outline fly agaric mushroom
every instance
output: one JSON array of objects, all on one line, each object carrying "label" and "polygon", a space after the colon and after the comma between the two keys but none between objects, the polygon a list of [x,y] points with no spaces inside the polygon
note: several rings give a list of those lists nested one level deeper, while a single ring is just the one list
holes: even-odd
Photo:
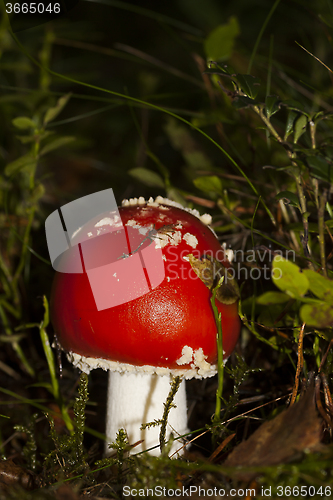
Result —
[{"label": "fly agaric mushroom", "polygon": [[[120,219],[113,213],[105,213],[87,223],[72,235],[71,244],[75,246],[76,236],[83,232],[94,237],[89,252],[81,247],[84,263],[84,272],[80,274],[56,273],[51,294],[51,315],[57,338],[75,366],[87,373],[99,367],[110,371],[109,376],[106,428],[106,436],[112,442],[120,428],[125,428],[130,444],[144,439],[143,445],[135,447],[135,452],[158,445],[159,428],[151,427],[141,430],[141,425],[161,418],[170,387],[171,376],[181,376],[183,380],[174,400],[175,406],[171,409],[168,424],[174,434],[181,435],[187,432],[185,384],[184,379],[211,377],[217,372],[217,329],[210,301],[212,287],[216,280],[216,265],[219,271],[224,270],[225,278],[220,296],[216,303],[222,321],[224,360],[233,351],[239,335],[240,323],[237,311],[237,292],[227,271],[231,266],[215,234],[208,226],[211,220],[209,215],[200,216],[196,210],[186,209],[172,201],[158,197],[147,202],[142,198],[125,200],[119,210]],[[127,248],[117,240],[118,257],[112,256],[111,274],[104,265],[111,250],[111,243],[99,233],[112,227],[112,239],[126,233]],[[132,265],[135,259],[141,264],[140,278]],[[89,259],[99,264],[96,272],[89,263]],[[93,293],[93,285],[101,290]],[[174,450],[182,446],[176,443]],[[151,452],[159,453],[157,448]]]}]

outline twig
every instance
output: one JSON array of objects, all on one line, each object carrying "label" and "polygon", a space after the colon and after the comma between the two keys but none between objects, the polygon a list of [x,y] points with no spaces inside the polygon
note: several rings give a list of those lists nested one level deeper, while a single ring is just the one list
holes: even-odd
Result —
[{"label": "twig", "polygon": [[319,197],[318,220],[319,245],[320,249],[320,254],[322,271],[324,276],[327,277],[326,263],[325,246],[325,223],[324,219],[325,209],[327,198],[327,190],[324,190],[322,195]]},{"label": "twig", "polygon": [[217,326],[217,345],[218,359],[217,363],[218,367],[218,387],[216,393],[216,404],[215,413],[213,421],[214,423],[218,423],[220,421],[221,405],[223,390],[224,371],[223,356],[223,337],[221,321],[221,314],[218,310],[215,301],[217,292],[224,280],[224,275],[219,281],[216,287],[212,290],[211,303],[214,314],[215,321]]},{"label": "twig", "polygon": [[324,390],[325,402],[326,406],[328,409],[332,417],[333,415],[333,403],[331,393],[329,387],[329,386],[326,375],[322,372],[321,371],[320,375],[322,382]]},{"label": "twig", "polygon": [[237,433],[233,433],[223,440],[220,444],[214,451],[209,458],[209,462],[213,462],[219,454],[235,436],[236,434]]},{"label": "twig", "polygon": [[297,368],[295,378],[295,382],[293,388],[290,404],[291,407],[294,403],[295,403],[297,395],[299,384],[299,378],[304,365],[303,350],[303,343],[304,335],[305,323],[303,323],[300,330],[298,341],[298,357]]},{"label": "twig", "polygon": [[320,414],[328,425],[330,427],[332,427],[332,422],[330,416],[327,414],[322,405],[320,397],[320,387],[321,383],[320,378],[318,375],[315,379],[315,397],[317,408]]},{"label": "twig", "polygon": [[320,373],[323,366],[327,358],[329,351],[333,345],[333,339],[331,339],[329,343],[328,347],[325,354],[324,355],[321,361],[318,371]]}]

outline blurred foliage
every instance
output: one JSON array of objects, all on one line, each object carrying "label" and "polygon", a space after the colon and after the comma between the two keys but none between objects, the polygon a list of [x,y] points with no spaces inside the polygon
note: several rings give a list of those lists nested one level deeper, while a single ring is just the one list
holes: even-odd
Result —
[{"label": "blurred foliage", "polygon": [[[13,34],[1,3],[0,40],[0,354],[0,440],[2,457],[15,460],[0,463],[0,498],[39,498],[120,497],[123,484],[135,488],[151,487],[256,487],[258,499],[263,497],[262,488],[272,487],[272,498],[279,498],[277,487],[315,486],[314,498],[328,498],[332,475],[332,327],[333,247],[332,166],[333,128],[332,51],[333,5],[330,0],[222,1],[173,0],[160,4],[147,0],[137,4],[114,0],[81,1],[64,18]],[[167,442],[160,457],[138,456],[127,459],[127,438],[119,433],[110,460],[102,461],[105,402],[106,378],[97,371],[90,376],[92,400],[87,403],[87,380],[82,379],[76,400],[77,373],[65,360],[61,380],[49,342],[50,329],[47,304],[53,274],[46,247],[44,221],[49,214],[66,202],[111,186],[117,198],[162,195],[212,214],[214,230],[234,253],[234,271],[241,289],[240,314],[244,324],[239,344],[224,369],[223,393],[219,385],[219,407],[215,403],[218,380],[188,382],[190,421],[194,441],[184,460],[169,460]],[[322,423],[321,443],[310,452],[302,448],[290,464],[287,459],[278,466],[262,463],[245,469],[243,477],[256,478],[250,483],[240,478],[237,467],[222,465],[230,450],[254,433],[260,424],[279,417],[287,404],[296,405],[308,379]],[[2,478],[12,475],[10,486]],[[215,410],[221,406],[220,420]]]}]

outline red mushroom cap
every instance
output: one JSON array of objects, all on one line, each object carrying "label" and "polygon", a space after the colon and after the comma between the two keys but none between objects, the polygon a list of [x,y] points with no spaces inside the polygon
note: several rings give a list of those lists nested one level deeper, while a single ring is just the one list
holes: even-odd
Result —
[{"label": "red mushroom cap", "polygon": [[[215,374],[217,355],[216,336],[217,330],[210,301],[211,292],[192,267],[189,255],[198,260],[209,254],[229,268],[229,263],[219,242],[213,231],[191,212],[168,204],[154,202],[131,204],[118,208],[123,226],[121,230],[126,231],[127,239],[136,232],[140,236],[134,247],[130,245],[131,255],[144,254],[145,248],[158,248],[164,263],[164,277],[158,286],[153,287],[148,278],[149,291],[129,301],[98,310],[87,269],[82,274],[56,273],[51,294],[51,315],[56,334],[62,347],[72,355],[72,361],[86,371],[90,368],[101,367],[122,371],[127,367],[164,373],[183,374],[186,378],[208,376]],[[240,322],[237,310],[237,300],[230,304],[224,304],[216,300],[222,323],[224,358],[228,357],[234,348],[239,336]],[[101,266],[111,251],[110,240],[102,235],[92,239],[94,246],[93,254]],[[96,228],[109,224],[111,219],[104,214],[79,229],[96,237]],[[130,262],[129,252],[119,252],[119,257],[112,260],[125,265]],[[128,290],[138,295],[128,264]],[[111,286],[108,293],[118,293]],[[75,243],[76,233],[71,239]],[[114,273],[115,281],[118,274]]]}]

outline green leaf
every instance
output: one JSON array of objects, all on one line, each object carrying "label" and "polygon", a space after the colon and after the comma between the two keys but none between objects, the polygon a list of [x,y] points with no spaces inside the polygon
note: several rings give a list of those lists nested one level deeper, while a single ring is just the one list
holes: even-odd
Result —
[{"label": "green leaf", "polygon": [[28,154],[24,155],[10,163],[5,167],[5,175],[10,176],[14,175],[15,174],[24,169],[27,170],[34,168],[37,162],[36,161],[31,154],[32,153],[26,153]]},{"label": "green leaf", "polygon": [[46,154],[67,144],[68,144],[76,139],[75,137],[71,136],[66,136],[62,137],[57,137],[43,147],[40,152],[40,156],[42,156]]},{"label": "green leaf", "polygon": [[241,109],[250,106],[254,105],[258,105],[261,103],[258,101],[256,101],[246,96],[238,96],[233,100],[232,105],[237,109]]},{"label": "green leaf", "polygon": [[302,272],[307,278],[309,282],[310,286],[310,291],[320,299],[333,305],[333,281],[321,275],[310,269],[307,269]]},{"label": "green leaf", "polygon": [[221,122],[227,124],[234,124],[234,120],[228,118],[225,113],[225,110],[221,109],[214,109],[212,110],[208,110],[203,114],[192,118],[192,124],[198,127],[204,127]]},{"label": "green leaf", "polygon": [[264,293],[260,296],[257,298],[256,302],[261,305],[268,305],[281,304],[286,302],[290,300],[290,296],[285,293],[277,292],[273,291],[269,291]]},{"label": "green leaf", "polygon": [[169,187],[166,191],[167,198],[181,204],[181,205],[186,206],[186,204],[187,202],[182,193],[179,189],[177,189],[174,187]]},{"label": "green leaf", "polygon": [[294,144],[296,144],[303,133],[305,132],[306,126],[308,122],[308,117],[303,114],[296,119],[294,126]]},{"label": "green leaf", "polygon": [[283,292],[296,299],[301,299],[308,290],[310,285],[308,279],[305,274],[301,272],[300,268],[295,264],[287,260],[280,256],[274,256],[272,268],[272,279],[275,285]]},{"label": "green leaf", "polygon": [[54,356],[51,347],[46,329],[49,323],[49,307],[48,302],[45,295],[43,296],[44,316],[41,322],[39,327],[41,340],[47,362],[51,380],[52,393],[56,400],[58,400],[60,395],[57,374],[56,366]]},{"label": "green leaf", "polygon": [[43,122],[45,127],[49,122],[50,122],[55,119],[57,115],[61,112],[66,105],[69,100],[71,96],[71,93],[68,94],[58,99],[56,106],[50,108],[46,111]]},{"label": "green leaf", "polygon": [[333,182],[333,170],[331,162],[327,161],[324,157],[320,156],[309,156],[306,158],[306,162],[310,168],[311,172],[314,177],[327,182]]},{"label": "green leaf", "polygon": [[280,102],[278,97],[274,95],[270,95],[266,97],[265,104],[266,114],[267,118],[269,118],[277,112],[280,108]]},{"label": "green leaf", "polygon": [[17,128],[22,130],[29,129],[29,128],[34,129],[36,128],[36,124],[34,121],[27,117],[18,117],[12,120],[12,124]]},{"label": "green leaf", "polygon": [[45,192],[45,188],[43,184],[38,184],[33,191],[30,197],[29,202],[33,205],[43,196]]},{"label": "green leaf", "polygon": [[298,115],[298,113],[297,112],[293,110],[289,110],[288,116],[287,119],[286,128],[284,138],[284,140],[286,140],[293,130],[295,120]]},{"label": "green leaf", "polygon": [[231,56],[233,50],[236,37],[240,34],[239,24],[236,17],[232,16],[227,24],[220,25],[209,34],[205,41],[204,46],[206,55],[208,59],[215,61],[226,60]]},{"label": "green leaf", "polygon": [[258,93],[260,84],[260,79],[251,75],[245,74],[237,74],[236,77],[239,84],[242,90],[246,95],[252,99],[255,99]]},{"label": "green leaf", "polygon": [[219,177],[215,176],[202,176],[193,180],[194,185],[199,189],[205,192],[213,192],[218,194],[222,194],[223,188],[222,183]]},{"label": "green leaf", "polygon": [[233,304],[240,298],[240,292],[237,283],[232,274],[231,270],[227,268],[219,261],[208,255],[199,259],[192,254],[188,254],[187,257],[193,270],[206,287],[215,292],[216,298],[218,301],[224,304]]},{"label": "green leaf", "polygon": [[26,335],[25,333],[21,334],[17,334],[5,335],[0,335],[0,342],[5,343],[11,343],[20,342],[24,337],[25,339]]},{"label": "green leaf", "polygon": [[284,100],[282,104],[287,107],[288,110],[291,110],[296,112],[296,116],[300,115],[301,114],[304,107],[301,102],[294,99],[286,99],[288,100]]},{"label": "green leaf", "polygon": [[[257,319],[260,324],[266,327],[271,327],[276,328],[285,325],[288,318],[286,315],[282,315],[286,307],[285,303],[276,303],[274,304],[266,304],[265,307],[262,307]],[[269,339],[270,342],[274,341],[274,337]],[[290,297],[287,298],[290,300]],[[278,322],[279,316],[280,318]]]},{"label": "green leaf", "polygon": [[200,169],[201,170],[206,170],[210,169],[211,165],[209,159],[204,152],[197,149],[192,149],[194,150],[183,150],[183,156],[186,162],[186,163],[191,169],[196,170]]},{"label": "green leaf", "polygon": [[131,170],[128,173],[134,178],[146,185],[152,187],[164,188],[165,186],[164,182],[161,176],[155,172],[152,171],[144,168],[139,167]]},{"label": "green leaf", "polygon": [[280,199],[287,200],[288,204],[297,208],[299,208],[299,201],[297,195],[289,191],[282,191],[275,195],[275,199],[280,200]]},{"label": "green leaf", "polygon": [[[17,136],[17,137],[23,145],[24,144],[35,142],[37,139],[37,135],[36,133],[32,135],[23,135]],[[53,135],[56,133],[53,131],[44,131],[40,133],[38,133],[38,140],[41,141],[51,135]]]},{"label": "green leaf", "polygon": [[23,144],[27,144],[33,142],[35,142],[35,138],[34,135],[20,135],[22,136],[17,136],[17,139]]},{"label": "green leaf", "polygon": [[213,74],[226,75],[231,76],[235,74],[235,71],[233,67],[228,64],[223,63],[223,65],[221,65],[214,61],[209,63],[209,69],[204,72],[205,73],[210,74],[208,73]]},{"label": "green leaf", "polygon": [[301,320],[306,323],[310,326],[314,326],[317,328],[325,328],[333,326],[333,307],[325,302],[320,302],[316,304],[306,304],[302,306],[300,312]]},{"label": "green leaf", "polygon": [[41,382],[33,384],[32,384],[28,387],[42,387],[46,389],[53,395],[53,388],[51,384],[52,383],[46,382]]},{"label": "green leaf", "polygon": [[316,124],[320,121],[324,119],[331,119],[331,115],[330,114],[326,114],[326,116],[323,111],[319,111],[313,115],[312,120]]},{"label": "green leaf", "polygon": [[[287,230],[300,231],[304,232],[304,227],[303,223],[299,222],[300,223],[291,223],[286,225],[285,227]],[[309,224],[308,222],[308,230],[310,233],[314,233],[318,234],[318,224],[314,222],[310,222]]]}]

